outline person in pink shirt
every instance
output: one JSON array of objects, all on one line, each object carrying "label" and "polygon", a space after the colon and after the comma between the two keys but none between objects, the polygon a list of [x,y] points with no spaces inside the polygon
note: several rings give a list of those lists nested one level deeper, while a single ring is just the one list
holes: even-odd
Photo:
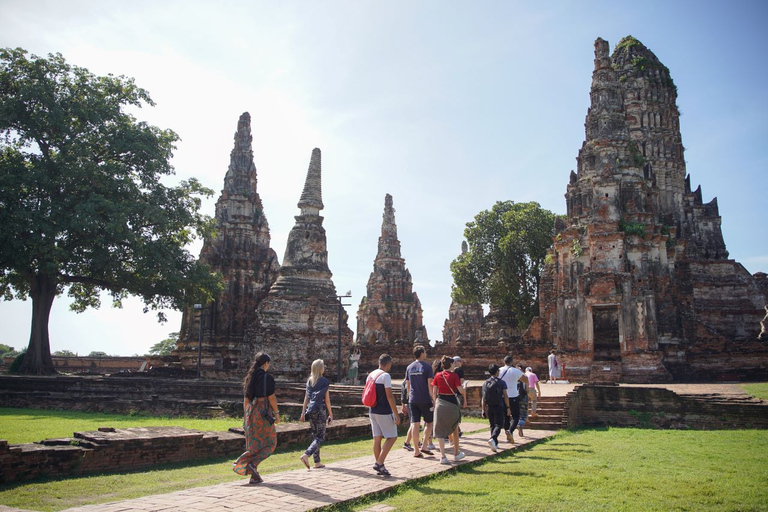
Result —
[{"label": "person in pink shirt", "polygon": [[527,367],[525,373],[529,380],[528,393],[529,400],[531,404],[531,417],[537,417],[537,401],[539,396],[541,396],[541,391],[538,377],[533,371],[531,367]]}]

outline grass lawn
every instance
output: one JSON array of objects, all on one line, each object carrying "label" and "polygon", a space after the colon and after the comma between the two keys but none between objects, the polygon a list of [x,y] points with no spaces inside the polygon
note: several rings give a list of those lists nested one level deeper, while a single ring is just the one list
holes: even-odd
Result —
[{"label": "grass lawn", "polygon": [[768,510],[768,432],[759,430],[743,431],[667,431],[610,428],[564,432],[531,448],[503,455],[479,464],[461,467],[457,472],[407,484],[390,494],[352,504],[336,506],[331,510],[359,510],[382,503],[404,510],[413,510],[416,504],[431,506],[440,511],[523,511],[664,510],[727,511]]},{"label": "grass lawn", "polygon": [[763,400],[768,400],[768,383],[751,383],[749,384],[742,384],[741,386],[746,392],[755,397],[759,398]]},{"label": "grass lawn", "polygon": [[[240,480],[248,480],[232,472],[232,463],[236,457],[199,462],[169,465],[153,469],[126,473],[114,473],[4,485],[0,486],[0,504],[25,509],[45,511],[55,511],[77,506],[121,500]],[[343,441],[332,441],[325,444],[321,452],[323,462],[328,463],[369,454],[371,450],[370,436]],[[266,474],[303,468],[298,458],[307,446],[296,446],[285,449],[278,448],[273,455],[260,465],[259,473]]]},{"label": "grass lawn", "polygon": [[159,426],[174,426],[207,431],[225,431],[232,427],[242,426],[242,420],[234,418],[212,419],[178,418],[156,417],[136,415],[121,415],[117,414],[11,408],[0,408],[0,439],[5,439],[12,444],[30,443],[52,438],[71,437],[75,431],[83,431],[96,430],[100,427],[113,427],[117,428]]}]

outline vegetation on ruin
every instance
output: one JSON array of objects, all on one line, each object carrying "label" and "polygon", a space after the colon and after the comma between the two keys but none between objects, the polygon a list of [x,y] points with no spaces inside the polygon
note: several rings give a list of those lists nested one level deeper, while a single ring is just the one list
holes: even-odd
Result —
[{"label": "vegetation on ruin", "polygon": [[439,508],[445,510],[501,511],[513,509],[523,511],[626,510],[697,510],[701,511],[746,510],[765,510],[768,496],[768,433],[763,430],[735,431],[685,431],[606,428],[563,432],[537,445],[501,455],[477,464],[462,466],[454,472],[409,482],[388,493],[331,508],[331,510],[360,510],[381,503],[403,510],[411,510],[414,503],[440,503]]},{"label": "vegetation on ruin", "polygon": [[49,346],[48,320],[54,299],[67,290],[74,312],[100,307],[100,293],[106,290],[117,308],[128,294],[142,297],[146,311],[155,309],[163,320],[162,308],[178,309],[195,302],[204,302],[219,290],[219,278],[190,254],[184,247],[198,236],[212,234],[212,220],[200,213],[201,197],[213,195],[194,178],[171,187],[161,184],[161,179],[174,173],[170,160],[178,137],[173,131],[148,125],[127,112],[153,103],[147,91],[136,86],[132,79],[121,76],[95,76],[86,69],[68,64],[60,53],[41,58],[20,49],[0,49],[0,225],[0,296],[6,300],[31,298],[33,311],[30,342],[20,368],[21,373],[55,373]]},{"label": "vegetation on ruin", "polygon": [[631,141],[628,146],[633,166],[641,168],[645,165],[645,160],[635,141]]},{"label": "vegetation on ruin", "polygon": [[627,235],[643,237],[646,231],[646,226],[642,223],[634,223],[630,222],[620,221],[619,226],[619,230],[623,231]]},{"label": "vegetation on ruin", "polygon": [[458,304],[482,303],[490,305],[508,325],[525,328],[538,313],[538,287],[547,251],[551,247],[555,215],[535,202],[517,203],[510,201],[499,201],[490,209],[478,213],[472,222],[467,223],[464,233],[469,249],[450,264],[453,277],[452,298]]},{"label": "vegetation on ruin", "polygon": [[755,397],[764,400],[768,400],[768,381],[763,383],[756,383],[742,384],[741,386],[746,392]]}]

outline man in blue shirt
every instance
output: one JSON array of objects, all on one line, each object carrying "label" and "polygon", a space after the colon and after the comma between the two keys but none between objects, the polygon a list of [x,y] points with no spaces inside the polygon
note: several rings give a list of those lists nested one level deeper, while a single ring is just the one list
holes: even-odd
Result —
[{"label": "man in blue shirt", "polygon": [[[426,348],[422,345],[416,345],[413,350],[413,354],[416,360],[407,367],[405,376],[411,425],[408,430],[413,442],[414,457],[423,457],[422,453],[429,455],[434,454],[429,450],[432,428],[434,407],[431,396],[431,388],[434,375],[431,365],[425,362],[426,358]],[[423,448],[419,445],[420,424],[422,416],[426,424]],[[406,443],[403,448],[410,450],[411,446]]]}]

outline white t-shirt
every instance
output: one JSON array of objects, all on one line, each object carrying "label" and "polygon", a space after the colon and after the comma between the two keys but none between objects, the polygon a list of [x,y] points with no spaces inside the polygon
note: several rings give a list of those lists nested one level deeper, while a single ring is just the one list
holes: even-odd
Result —
[{"label": "white t-shirt", "polygon": [[514,398],[519,396],[518,391],[517,383],[523,374],[523,372],[515,367],[504,366],[500,371],[499,376],[507,385],[507,391],[509,398]]}]

